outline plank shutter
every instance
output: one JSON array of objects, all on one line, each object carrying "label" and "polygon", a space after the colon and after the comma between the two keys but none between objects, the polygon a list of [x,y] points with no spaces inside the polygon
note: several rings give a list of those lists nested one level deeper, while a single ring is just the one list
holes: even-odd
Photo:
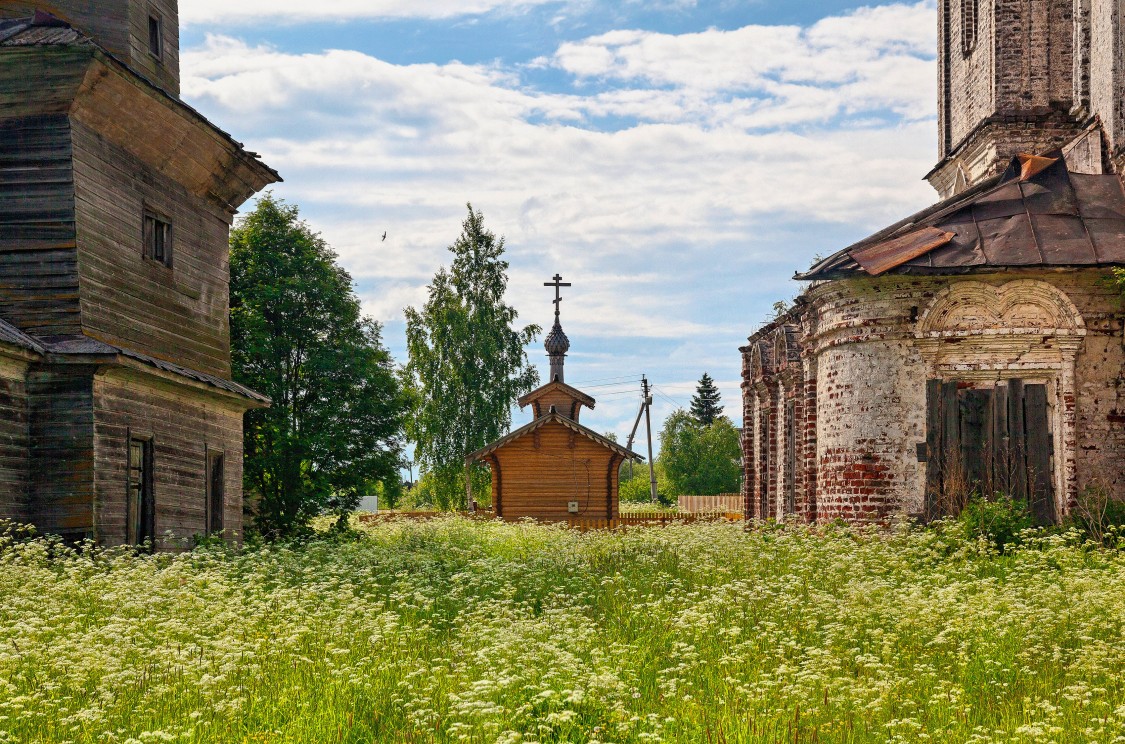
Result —
[{"label": "plank shutter", "polygon": [[1051,442],[1046,386],[1041,384],[1026,384],[1020,379],[992,388],[959,390],[956,382],[929,380],[927,384],[927,417],[925,518],[930,519],[955,515],[963,505],[963,500],[973,494],[989,497],[1004,494],[1028,504],[1038,524],[1055,522],[1051,472]]},{"label": "plank shutter", "polygon": [[1053,524],[1056,520],[1054,508],[1051,473],[1051,439],[1049,424],[1046,385],[1026,385],[1025,390],[1025,415],[1027,426],[1027,468],[1029,483],[1031,513],[1038,525]]}]

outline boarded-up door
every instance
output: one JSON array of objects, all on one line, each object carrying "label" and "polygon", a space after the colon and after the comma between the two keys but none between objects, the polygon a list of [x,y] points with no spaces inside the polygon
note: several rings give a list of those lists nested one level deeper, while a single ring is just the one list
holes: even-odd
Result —
[{"label": "boarded-up door", "polygon": [[1005,494],[1028,503],[1037,523],[1047,524],[1055,522],[1052,470],[1052,441],[1049,420],[1046,385],[1026,384],[1021,380],[1010,380],[1006,384],[989,388],[971,388],[954,381],[929,380],[927,384],[927,460],[926,517],[930,519],[957,514],[972,494],[991,496]]}]

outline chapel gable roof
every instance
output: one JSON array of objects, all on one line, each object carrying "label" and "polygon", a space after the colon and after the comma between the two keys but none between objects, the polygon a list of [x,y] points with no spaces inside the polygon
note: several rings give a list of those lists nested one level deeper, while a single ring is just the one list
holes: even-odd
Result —
[{"label": "chapel gable roof", "polygon": [[1042,156],[1018,154],[1004,173],[924,210],[826,258],[795,278],[805,281],[890,273],[921,274],[969,273],[1002,267],[1125,266],[1125,192],[1117,175],[1071,173],[1060,150]]},{"label": "chapel gable roof", "polygon": [[575,432],[628,459],[643,460],[641,456],[634,452],[586,427],[560,414],[552,408],[549,412],[528,424],[491,443],[485,447],[466,456],[466,464],[470,464],[487,456],[507,445],[534,432],[550,423],[557,423]]},{"label": "chapel gable roof", "polygon": [[517,400],[518,404],[521,409],[552,392],[560,392],[585,405],[591,409],[595,408],[595,399],[587,394],[559,380],[552,381],[526,394]]}]

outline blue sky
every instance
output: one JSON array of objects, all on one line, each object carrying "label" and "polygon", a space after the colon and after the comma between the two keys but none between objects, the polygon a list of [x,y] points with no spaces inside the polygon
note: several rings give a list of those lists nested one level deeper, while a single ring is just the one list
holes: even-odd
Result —
[{"label": "blue sky", "polygon": [[[367,311],[385,325],[386,342],[398,361],[406,361],[402,307],[423,304],[428,280],[445,263],[469,201],[507,241],[511,300],[524,322],[550,326],[552,293],[541,285],[557,271],[574,284],[563,303],[563,323],[572,343],[567,379],[594,394],[599,405],[583,422],[624,437],[635,415],[642,372],[655,383],[657,424],[676,406],[685,405],[704,370],[719,381],[729,416],[740,423],[738,346],[769,316],[774,301],[791,299],[801,288],[790,279],[795,270],[937,199],[921,177],[936,160],[934,1],[881,3],[701,0],[329,0],[318,5],[285,0],[181,0],[183,97],[285,176],[274,192],[301,207],[304,218],[329,241],[353,276]],[[538,342],[528,351],[545,375],[546,359]]]}]

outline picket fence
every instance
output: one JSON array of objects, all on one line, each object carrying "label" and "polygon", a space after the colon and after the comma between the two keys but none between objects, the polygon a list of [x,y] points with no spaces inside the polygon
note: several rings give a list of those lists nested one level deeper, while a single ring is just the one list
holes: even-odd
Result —
[{"label": "picket fence", "polygon": [[744,509],[744,503],[742,495],[737,493],[726,493],[715,495],[682,495],[678,497],[678,508],[681,513],[691,514],[708,513],[742,513]]}]

